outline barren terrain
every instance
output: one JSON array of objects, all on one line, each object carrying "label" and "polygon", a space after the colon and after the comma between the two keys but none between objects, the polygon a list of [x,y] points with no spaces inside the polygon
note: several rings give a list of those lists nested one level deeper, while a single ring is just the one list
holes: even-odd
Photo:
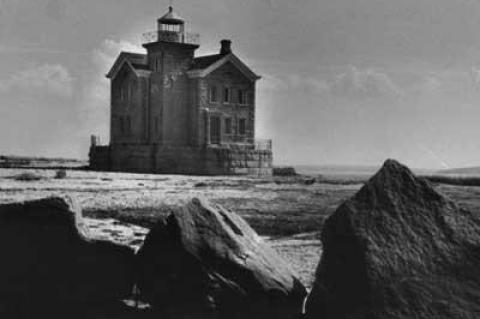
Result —
[{"label": "barren terrain", "polygon": [[[321,253],[319,233],[325,218],[334,211],[336,207],[360,188],[367,175],[350,179],[346,176],[330,176],[326,178],[316,176],[314,181],[311,176],[259,178],[249,177],[219,177],[88,172],[79,170],[68,170],[65,178],[55,178],[56,171],[45,169],[0,169],[0,203],[37,198],[53,195],[66,194],[76,199],[81,205],[90,230],[95,236],[107,238],[139,248],[148,229],[156,220],[168,213],[171,208],[181,205],[195,197],[205,197],[234,211],[242,216],[283,256],[287,259],[307,287],[312,286],[313,274]],[[437,184],[438,189],[474,212],[478,211],[480,187]]]}]

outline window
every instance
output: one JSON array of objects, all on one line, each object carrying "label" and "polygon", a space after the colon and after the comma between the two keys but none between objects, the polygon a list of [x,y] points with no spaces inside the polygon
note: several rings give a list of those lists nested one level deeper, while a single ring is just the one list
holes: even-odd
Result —
[{"label": "window", "polygon": [[247,96],[246,94],[247,99],[246,103],[252,105],[254,104],[254,96],[253,92],[248,92]]},{"label": "window", "polygon": [[120,129],[120,133],[123,133],[124,131],[124,124],[123,117],[119,117],[119,123]]},{"label": "window", "polygon": [[154,69],[155,71],[160,72],[161,70],[161,58],[159,57],[158,56],[155,60]]},{"label": "window", "polygon": [[135,83],[134,81],[130,81],[128,88],[128,101],[131,102],[134,100],[135,90]]},{"label": "window", "polygon": [[230,118],[226,118],[225,121],[225,133],[227,134],[231,134],[232,132],[232,119]]},{"label": "window", "polygon": [[127,116],[126,121],[126,129],[127,133],[131,133],[131,121],[130,116]]},{"label": "window", "polygon": [[159,120],[159,116],[156,116],[155,119],[155,132],[158,133],[159,131],[159,126],[160,122]]},{"label": "window", "polygon": [[245,90],[239,89],[238,92],[238,103],[242,105],[248,104],[247,103],[247,92]]},{"label": "window", "polygon": [[209,91],[210,101],[211,102],[216,102],[218,101],[217,96],[217,90],[216,86],[211,86]]},{"label": "window", "polygon": [[239,127],[238,130],[240,135],[245,135],[246,133],[246,120],[244,119],[240,119],[238,125],[239,123]]},{"label": "window", "polygon": [[124,87],[122,86],[120,89],[120,101],[124,101],[126,96]]},{"label": "window", "polygon": [[224,88],[223,93],[223,102],[225,103],[229,103],[230,101],[230,89],[228,88]]}]

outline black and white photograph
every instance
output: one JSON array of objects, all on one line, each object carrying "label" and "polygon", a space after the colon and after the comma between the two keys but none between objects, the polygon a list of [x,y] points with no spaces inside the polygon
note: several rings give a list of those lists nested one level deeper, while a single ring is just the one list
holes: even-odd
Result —
[{"label": "black and white photograph", "polygon": [[0,0],[0,319],[480,319],[480,0]]}]

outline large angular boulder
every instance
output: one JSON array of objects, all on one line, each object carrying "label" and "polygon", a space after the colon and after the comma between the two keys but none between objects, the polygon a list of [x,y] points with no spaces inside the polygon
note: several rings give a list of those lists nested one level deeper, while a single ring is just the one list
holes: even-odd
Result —
[{"label": "large angular boulder", "polygon": [[204,200],[194,199],[183,208],[174,211],[163,221],[159,222],[150,232],[138,254],[139,276],[138,285],[142,296],[167,318],[254,318],[271,319],[294,318],[301,314],[306,290],[284,261],[270,248],[263,241],[241,217],[217,205],[211,204]]},{"label": "large angular boulder", "polygon": [[322,231],[323,255],[317,270],[314,287],[306,303],[306,318],[311,319],[412,319],[442,319],[468,319],[480,318],[480,219],[440,194],[425,180],[415,177],[408,168],[392,160],[388,160],[377,174],[371,178],[355,196],[344,203],[327,220]]},{"label": "large angular boulder", "polygon": [[74,311],[70,310],[71,315],[77,314],[86,305],[111,303],[122,297],[130,295],[133,285],[134,253],[131,248],[106,241],[94,240],[88,237],[88,233],[84,227],[80,211],[73,201],[66,197],[52,197],[31,201],[0,205],[0,251],[1,255],[0,268],[0,316],[21,317],[31,317],[24,312],[35,313],[42,310],[55,311],[65,308],[80,306]]}]

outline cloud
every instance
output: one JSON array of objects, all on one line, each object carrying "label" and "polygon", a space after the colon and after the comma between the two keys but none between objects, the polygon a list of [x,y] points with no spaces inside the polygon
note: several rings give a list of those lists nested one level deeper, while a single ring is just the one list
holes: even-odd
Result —
[{"label": "cloud", "polygon": [[85,89],[84,98],[89,106],[95,106],[103,104],[108,104],[109,96],[109,81],[105,78],[105,74],[107,73],[114,63],[119,54],[123,51],[139,53],[145,53],[145,50],[141,47],[127,41],[117,41],[110,39],[106,39],[99,48],[93,50],[92,57],[91,55],[93,70],[92,68],[91,77],[87,79],[87,84]]},{"label": "cloud", "polygon": [[66,12],[66,5],[64,1],[60,0],[50,0],[46,6],[45,8],[45,12],[47,17],[56,21],[63,20],[65,16]]},{"label": "cloud", "polygon": [[89,72],[84,81],[82,95],[80,101],[80,105],[84,118],[90,124],[84,130],[89,131],[84,134],[99,134],[105,142],[108,134],[110,95],[110,84],[105,75],[112,66],[119,54],[123,51],[142,53],[146,53],[143,48],[127,41],[117,41],[110,39],[105,39],[99,47],[93,50],[90,57],[91,61]]},{"label": "cloud", "polygon": [[415,93],[417,92],[423,94],[437,94],[442,92],[445,88],[446,83],[445,79],[437,75],[426,75],[414,89],[413,92]]},{"label": "cloud", "polygon": [[443,99],[447,96],[455,96],[456,99],[463,99],[470,97],[478,99],[478,94],[480,91],[480,68],[475,66],[468,68],[460,68],[431,71],[417,75],[416,78],[412,79],[409,93],[415,96],[424,96],[441,98]]},{"label": "cloud", "polygon": [[385,73],[379,72],[372,69],[359,69],[355,67],[351,67],[349,70],[336,76],[328,85],[328,90],[330,94],[341,97],[358,98],[368,98],[391,97],[399,97],[403,95],[402,90],[399,86],[395,84],[391,78]]},{"label": "cloud", "polygon": [[310,76],[301,75],[297,74],[289,74],[283,77],[275,76],[267,74],[263,75],[263,79],[261,82],[261,86],[260,90],[271,91],[280,91],[284,92],[289,90],[316,95],[326,93],[329,88],[329,84],[325,80],[317,78]]},{"label": "cloud", "polygon": [[283,77],[266,75],[264,79],[262,88],[266,90],[282,91],[291,90],[308,94],[336,97],[337,98],[369,99],[376,98],[384,98],[386,97],[395,98],[403,96],[404,90],[393,81],[387,74],[371,69],[359,69],[355,67],[351,67],[346,71],[332,75],[322,74],[316,76],[301,74],[290,74]]},{"label": "cloud", "polygon": [[113,64],[115,60],[122,51],[137,53],[145,53],[145,49],[128,41],[116,41],[111,39],[107,39],[103,41],[100,47],[94,50],[93,55],[93,61],[96,67],[99,67],[101,70],[106,72]]},{"label": "cloud", "polygon": [[145,53],[145,50],[141,47],[127,41],[117,41],[110,39],[106,39],[99,48],[93,50],[92,57],[92,62],[93,70],[92,68],[91,78],[87,79],[88,83],[85,94],[85,98],[92,106],[101,103],[108,103],[109,97],[109,81],[105,78],[105,74],[107,73],[114,63],[119,54],[123,51],[138,53]]},{"label": "cloud", "polygon": [[474,86],[479,87],[480,85],[480,67],[475,66],[470,69],[470,78],[474,85]]},{"label": "cloud", "polygon": [[14,74],[9,78],[6,81],[0,82],[0,89],[4,91],[8,91],[13,89],[17,89],[30,91],[34,90],[54,94],[61,97],[71,97],[73,93],[73,79],[67,69],[63,66],[59,64],[45,64],[43,65],[20,71]]}]

